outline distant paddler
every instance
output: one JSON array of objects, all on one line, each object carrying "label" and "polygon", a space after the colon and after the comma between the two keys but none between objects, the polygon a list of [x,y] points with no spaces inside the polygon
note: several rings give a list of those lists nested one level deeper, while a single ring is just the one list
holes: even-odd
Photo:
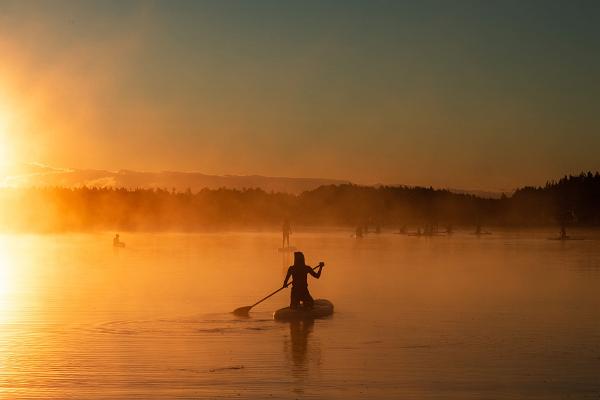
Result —
[{"label": "distant paddler", "polygon": [[316,271],[305,263],[305,258],[303,252],[294,252],[294,264],[289,268],[283,283],[283,287],[287,287],[289,279],[293,277],[292,284],[290,307],[292,309],[298,309],[302,303],[303,308],[312,308],[315,303],[308,290],[307,276],[309,274],[318,279],[320,278],[325,263],[321,262],[315,267]]},{"label": "distant paddler", "polygon": [[282,248],[286,249],[286,241],[288,249],[290,246],[290,242],[291,226],[290,222],[288,218],[286,218],[283,223],[282,228],[282,233],[283,237]]},{"label": "distant paddler", "polygon": [[120,235],[117,233],[113,239],[113,246],[116,247],[125,247],[125,243],[120,241]]},{"label": "distant paddler", "polygon": [[358,238],[362,238],[363,236],[363,230],[362,226],[359,225],[356,229],[355,232],[355,237]]},{"label": "distant paddler", "polygon": [[561,224],[560,234],[559,239],[562,240],[568,240],[569,238],[569,237],[566,232],[566,228],[565,224]]}]

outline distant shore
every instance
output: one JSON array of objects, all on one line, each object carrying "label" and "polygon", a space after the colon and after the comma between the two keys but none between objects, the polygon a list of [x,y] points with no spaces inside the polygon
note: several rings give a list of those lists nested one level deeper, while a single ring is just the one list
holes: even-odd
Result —
[{"label": "distant shore", "polygon": [[195,231],[277,229],[286,218],[291,220],[293,226],[354,228],[358,226],[373,230],[404,231],[408,228],[429,227],[441,232],[457,228],[490,227],[600,227],[600,174],[588,172],[548,182],[545,186],[520,188],[510,196],[493,199],[431,188],[387,186],[373,187],[348,184],[327,185],[295,195],[286,193],[266,192],[260,189],[204,189],[194,193],[190,190],[181,192],[160,189],[66,188],[0,188],[0,231],[21,232],[105,231],[170,231],[191,232]]}]

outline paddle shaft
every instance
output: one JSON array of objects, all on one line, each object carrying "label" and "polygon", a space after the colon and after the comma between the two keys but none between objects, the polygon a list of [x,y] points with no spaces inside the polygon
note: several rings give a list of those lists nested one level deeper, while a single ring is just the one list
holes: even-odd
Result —
[{"label": "paddle shaft", "polygon": [[[284,289],[288,287],[287,286],[283,286],[260,300],[251,306],[250,308],[252,308],[266,300],[279,292]],[[312,268],[314,270],[315,270],[320,267],[319,266],[318,264],[317,266]],[[293,283],[293,281],[288,283],[288,286]]]}]

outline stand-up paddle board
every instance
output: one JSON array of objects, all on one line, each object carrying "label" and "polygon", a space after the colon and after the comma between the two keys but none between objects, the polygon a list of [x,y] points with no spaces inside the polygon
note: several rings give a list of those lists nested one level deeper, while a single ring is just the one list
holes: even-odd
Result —
[{"label": "stand-up paddle board", "polygon": [[287,321],[292,320],[313,319],[326,317],[332,315],[334,311],[334,305],[329,300],[323,299],[315,299],[313,308],[305,308],[301,307],[297,309],[292,309],[288,307],[280,309],[274,312],[273,317],[276,320]]}]

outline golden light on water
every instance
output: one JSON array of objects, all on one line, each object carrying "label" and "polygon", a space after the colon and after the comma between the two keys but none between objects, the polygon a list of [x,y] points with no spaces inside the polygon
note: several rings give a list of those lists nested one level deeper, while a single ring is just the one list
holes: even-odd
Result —
[{"label": "golden light on water", "polygon": [[15,309],[17,305],[14,300],[13,295],[16,291],[15,270],[12,255],[7,240],[6,236],[0,236],[0,324],[5,324],[13,322],[16,316]]},{"label": "golden light on water", "polygon": [[14,259],[10,241],[8,236],[0,235],[0,301],[4,300],[6,296],[15,292],[16,288],[16,278],[17,266]]},{"label": "golden light on water", "polygon": [[[600,398],[600,197],[599,119],[593,100],[600,96],[599,8],[592,4],[561,5],[455,2],[404,2],[266,2],[137,2],[0,2],[0,399],[322,398],[327,399],[450,398]],[[300,319],[289,321],[274,320],[274,313],[290,305],[292,289],[281,286],[297,250],[305,253],[307,265],[327,264],[321,277],[307,277],[311,296],[335,303],[333,316],[312,319],[316,310],[286,311]],[[255,304],[248,316],[231,312]]]}]

